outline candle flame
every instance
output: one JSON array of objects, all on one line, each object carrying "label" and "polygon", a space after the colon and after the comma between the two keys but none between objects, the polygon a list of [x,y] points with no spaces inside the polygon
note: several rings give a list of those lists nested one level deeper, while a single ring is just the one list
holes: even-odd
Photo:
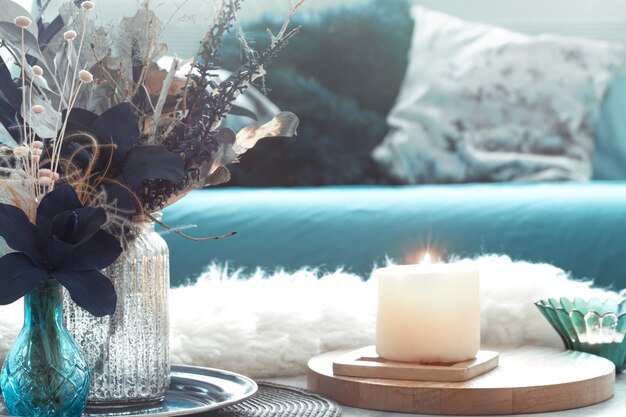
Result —
[{"label": "candle flame", "polygon": [[425,265],[431,264],[431,256],[429,252],[426,252],[421,262],[421,264],[427,264]]}]

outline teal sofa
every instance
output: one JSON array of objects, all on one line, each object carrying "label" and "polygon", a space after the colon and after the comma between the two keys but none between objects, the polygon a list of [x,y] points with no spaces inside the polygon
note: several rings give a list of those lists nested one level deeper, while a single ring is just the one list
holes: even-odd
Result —
[{"label": "teal sofa", "polygon": [[472,257],[483,254],[506,254],[515,259],[550,263],[571,272],[575,278],[595,279],[597,285],[621,289],[626,287],[626,182],[595,182],[585,183],[506,184],[383,187],[373,186],[270,189],[229,188],[198,191],[165,210],[165,222],[171,226],[198,226],[185,231],[194,236],[217,235],[237,231],[237,235],[224,240],[205,242],[191,242],[171,233],[165,235],[171,251],[172,286],[197,278],[211,261],[251,271],[258,267],[270,270],[281,268],[291,271],[307,266],[332,271],[341,268],[368,277],[373,267],[384,263],[387,258],[402,262],[414,262],[426,247],[445,258]]},{"label": "teal sofa", "polygon": [[[332,271],[340,267],[367,277],[374,266],[390,260],[414,262],[426,247],[445,258],[471,257],[486,253],[507,254],[516,259],[550,263],[571,272],[575,278],[595,279],[597,285],[626,288],[626,148],[626,76],[618,76],[610,85],[597,122],[593,182],[579,183],[400,186],[374,163],[369,153],[383,138],[387,129],[385,118],[397,95],[406,65],[413,23],[408,13],[410,0],[359,0],[315,14],[296,14],[293,23],[304,29],[271,67],[266,81],[270,90],[268,96],[282,108],[296,112],[301,119],[298,138],[268,141],[242,157],[241,165],[233,167],[231,185],[242,187],[289,186],[298,188],[226,188],[198,191],[165,210],[165,221],[172,226],[198,225],[196,229],[185,229],[190,235],[205,236],[238,232],[233,238],[210,242],[190,242],[170,233],[165,236],[170,246],[173,286],[195,279],[211,261],[249,270],[284,268],[290,271],[307,266]],[[256,22],[245,22],[250,38],[260,45],[268,38],[264,28],[280,26],[280,17],[265,16]],[[225,68],[234,67],[241,56],[238,42],[228,43],[224,57]],[[187,45],[182,36],[171,40],[175,49]],[[448,6],[462,7],[460,1],[448,1]],[[578,30],[576,25],[558,27]],[[427,1],[431,7],[441,2]],[[529,7],[529,12],[542,14]]]}]

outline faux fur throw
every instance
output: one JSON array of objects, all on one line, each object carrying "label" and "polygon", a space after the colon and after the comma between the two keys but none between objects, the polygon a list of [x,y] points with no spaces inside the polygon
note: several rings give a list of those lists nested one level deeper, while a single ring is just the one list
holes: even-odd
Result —
[{"label": "faux fur throw", "polygon": [[[340,271],[322,276],[314,270],[302,270],[294,273],[278,272],[271,275],[260,270],[248,277],[236,271],[213,265],[192,285],[173,289],[171,293],[171,325],[172,363],[189,364],[225,369],[256,377],[282,376],[303,374],[310,358],[323,352],[337,349],[354,348],[374,344],[375,330],[376,290],[375,280],[364,281],[358,276]],[[482,343],[535,344],[562,347],[559,338],[532,303],[536,300],[549,297],[619,297],[616,293],[591,288],[591,283],[574,281],[563,271],[550,265],[515,262],[505,256],[488,256],[460,262],[476,265],[481,273]],[[21,326],[22,306],[19,302],[0,308],[0,355],[4,356]]]}]

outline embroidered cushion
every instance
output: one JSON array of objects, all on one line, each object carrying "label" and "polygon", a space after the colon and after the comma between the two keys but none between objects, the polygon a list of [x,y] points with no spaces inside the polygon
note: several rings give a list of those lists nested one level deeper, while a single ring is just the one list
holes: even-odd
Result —
[{"label": "embroidered cushion", "polygon": [[605,91],[616,71],[623,63],[624,48],[621,44],[548,35],[530,36],[493,26],[468,22],[416,5],[411,11],[416,22],[409,65],[399,97],[388,117],[391,130],[381,145],[374,150],[373,157],[397,178],[407,183],[506,181],[587,180],[591,178],[591,162],[594,146],[592,133]]}]

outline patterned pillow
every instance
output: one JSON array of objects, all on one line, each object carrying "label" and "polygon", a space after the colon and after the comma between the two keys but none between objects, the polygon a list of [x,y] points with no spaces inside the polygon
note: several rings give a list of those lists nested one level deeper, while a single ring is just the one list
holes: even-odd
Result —
[{"label": "patterned pillow", "polygon": [[587,180],[591,178],[591,160],[594,148],[592,130],[605,91],[616,70],[623,65],[624,46],[618,44],[546,35],[530,36],[487,25],[467,22],[416,5],[411,12],[416,22],[409,65],[399,97],[388,117],[391,130],[383,142],[373,152],[373,157],[399,179],[408,183],[453,182],[568,180]]}]

